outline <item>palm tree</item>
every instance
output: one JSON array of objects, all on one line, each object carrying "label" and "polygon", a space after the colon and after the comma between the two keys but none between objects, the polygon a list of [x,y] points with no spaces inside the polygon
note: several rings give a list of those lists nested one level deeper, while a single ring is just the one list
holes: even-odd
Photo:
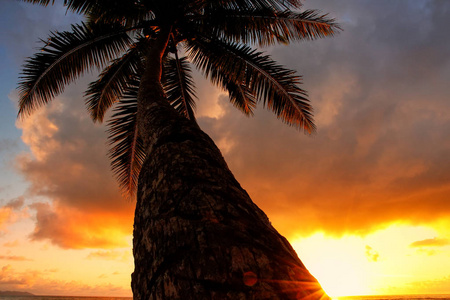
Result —
[{"label": "palm tree", "polygon": [[[228,92],[231,103],[247,115],[252,115],[256,104],[261,102],[286,123],[311,134],[315,128],[306,92],[299,87],[300,79],[294,72],[278,64],[268,56],[252,47],[330,36],[340,28],[333,20],[310,10],[300,11],[301,3],[294,0],[63,0],[67,10],[85,15],[85,22],[72,26],[71,31],[52,32],[39,52],[27,60],[21,75],[19,116],[24,117],[62,92],[65,86],[93,68],[101,71],[98,79],[90,84],[85,94],[87,107],[94,121],[102,121],[110,107],[114,112],[108,122],[111,165],[125,194],[132,197],[137,193],[133,246],[135,270],[132,276],[132,288],[135,299],[319,299],[326,296],[318,283],[303,265],[290,245],[271,225],[265,214],[255,205],[230,172],[218,148],[196,123],[194,114],[195,88],[191,73],[192,64],[216,85]],[[55,2],[48,0],[21,0],[46,6]]]}]

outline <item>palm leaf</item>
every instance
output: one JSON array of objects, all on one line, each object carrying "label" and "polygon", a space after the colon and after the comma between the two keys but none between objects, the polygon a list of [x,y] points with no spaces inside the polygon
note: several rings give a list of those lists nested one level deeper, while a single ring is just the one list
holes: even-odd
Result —
[{"label": "palm leaf", "polygon": [[85,93],[87,106],[93,120],[102,122],[106,112],[118,99],[122,98],[129,84],[129,80],[133,78],[140,66],[141,60],[139,49],[136,43],[120,58],[113,61],[111,65],[104,69],[99,76],[98,80],[90,83],[88,89]]},{"label": "palm leaf", "polygon": [[35,4],[46,6],[51,3],[53,5],[55,1],[56,0],[22,0],[20,1],[25,2]]},{"label": "palm leaf", "polygon": [[69,10],[76,13],[83,14],[89,14],[96,11],[103,10],[109,13],[109,12],[123,10],[127,11],[130,7],[135,7],[135,1],[133,0],[74,0],[64,0],[64,5]]},{"label": "palm leaf", "polygon": [[167,57],[164,63],[163,69],[162,80],[163,87],[166,93],[168,100],[175,109],[182,115],[191,120],[195,120],[193,109],[195,105],[194,99],[196,99],[195,90],[195,86],[193,80],[189,63],[186,57],[179,58],[178,58],[177,54],[175,58]]},{"label": "palm leaf", "polygon": [[272,111],[287,124],[301,128],[306,132],[311,133],[315,130],[312,114],[312,108],[307,98],[306,92],[299,87],[300,81],[300,77],[295,75],[295,71],[287,69],[273,61],[270,57],[254,50],[247,46],[239,44],[210,39],[203,37],[197,36],[197,38],[188,42],[188,55],[197,67],[208,77],[214,78],[219,71],[233,79],[236,84],[244,84],[254,96]]},{"label": "palm leaf", "polygon": [[287,43],[291,41],[307,39],[315,39],[333,35],[340,29],[333,19],[327,18],[327,15],[320,15],[315,11],[309,10],[299,13],[288,11],[279,11],[272,9],[253,9],[241,10],[219,8],[206,14],[201,25],[201,32],[206,30],[210,32],[205,34],[230,41],[246,43],[253,43],[261,45],[271,45],[277,43]]},{"label": "palm leaf", "polygon": [[245,64],[236,64],[234,59],[222,61],[219,67],[219,63],[215,64],[211,61],[216,59],[213,57],[216,49],[205,48],[202,51],[198,49],[198,45],[192,45],[186,49],[188,49],[188,55],[192,58],[198,69],[202,70],[205,76],[210,79],[212,83],[220,87],[224,90],[228,92],[230,101],[233,105],[246,115],[253,115],[253,111],[256,106],[255,96],[246,84],[245,81]]},{"label": "palm leaf", "polygon": [[[211,76],[213,82],[217,81],[218,84],[223,87],[223,89],[227,91],[229,95],[229,99],[232,104],[243,113],[248,116],[252,116],[254,110],[256,106],[256,99],[254,94],[244,82],[236,82],[231,78],[225,74],[221,72],[217,72],[215,76]],[[217,77],[214,81],[213,77]]]},{"label": "palm leaf", "polygon": [[45,46],[35,55],[27,60],[23,70],[19,87],[20,92],[19,115],[29,114],[36,108],[46,103],[62,92],[65,86],[81,75],[82,73],[95,67],[99,68],[103,66],[122,52],[130,45],[131,41],[123,27],[115,25],[95,24],[87,25],[83,23],[80,25],[72,25],[72,31],[59,32],[55,32],[51,34]]},{"label": "palm leaf", "polygon": [[97,0],[96,1],[88,0],[64,0],[64,6],[67,6],[68,10],[70,10],[77,13],[81,13],[84,14],[90,11],[94,6],[98,5],[98,2],[102,2]]},{"label": "palm leaf", "polygon": [[278,10],[282,10],[292,8],[300,8],[302,5],[299,0],[222,0],[218,1],[207,1],[210,8],[222,7],[236,10],[253,9],[259,9],[270,8]]},{"label": "palm leaf", "polygon": [[94,1],[86,0],[69,0],[67,5],[69,10],[76,12],[85,14],[89,20],[96,23],[100,22],[105,23],[118,23],[124,25],[122,26],[131,27],[136,26],[143,21],[153,20],[155,16],[151,10],[146,9],[143,4],[133,0],[98,0]]},{"label": "palm leaf", "polygon": [[139,82],[135,81],[133,85],[129,87],[126,93],[114,109],[114,113],[112,117],[108,122],[108,140],[110,145],[109,156],[111,160],[111,166],[122,190],[124,196],[131,198],[135,193],[139,175],[145,156],[143,142],[139,135],[136,117],[137,113],[137,100],[138,86]]}]

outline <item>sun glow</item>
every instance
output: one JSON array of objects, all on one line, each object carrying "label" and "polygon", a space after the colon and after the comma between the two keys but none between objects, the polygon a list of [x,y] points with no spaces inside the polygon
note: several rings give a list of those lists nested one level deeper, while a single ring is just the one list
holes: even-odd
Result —
[{"label": "sun glow", "polygon": [[[359,295],[367,293],[365,287],[364,276],[358,268],[358,266],[349,264],[346,260],[339,261],[335,261],[334,258],[328,258],[322,261],[321,261],[319,265],[324,265],[323,269],[328,271],[317,273],[316,276],[327,294],[333,297],[347,295]],[[324,268],[328,265],[328,270]]]},{"label": "sun glow", "polygon": [[357,244],[357,238],[345,238],[344,241],[326,237],[322,234],[317,234],[305,239],[297,240],[292,242],[293,247],[297,249],[297,252],[309,270],[319,281],[325,291],[331,297],[358,295],[367,294],[371,292],[368,286],[368,279],[365,273],[364,260],[364,252],[358,251],[361,247]]},{"label": "sun glow", "polygon": [[[450,266],[448,259],[450,245],[447,241],[445,232],[440,233],[431,227],[399,225],[393,224],[387,228],[373,232],[365,236],[352,236],[332,237],[320,232],[305,238],[293,239],[291,243],[307,268],[318,280],[327,294],[331,297],[364,295],[397,294],[413,294],[428,293],[428,286],[439,287],[443,293],[447,293],[450,283],[447,270]],[[416,285],[419,278],[434,278],[425,284]],[[432,238],[441,236],[442,239]],[[445,241],[439,243],[435,241]]]}]

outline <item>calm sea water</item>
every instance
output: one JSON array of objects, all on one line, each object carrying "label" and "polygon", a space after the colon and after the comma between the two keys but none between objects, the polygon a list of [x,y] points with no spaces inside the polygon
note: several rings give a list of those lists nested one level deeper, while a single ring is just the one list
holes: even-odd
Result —
[{"label": "calm sea water", "polygon": [[[450,295],[397,295],[393,296],[360,296],[342,297],[334,298],[332,299],[345,300],[450,300]],[[0,296],[0,300],[132,300],[132,298],[120,297],[79,297],[57,296],[25,296],[27,297],[20,296],[16,296],[12,297],[8,296]]]},{"label": "calm sea water", "polygon": [[131,300],[134,298],[130,297],[85,297],[65,296],[0,296],[0,300]]},{"label": "calm sea water", "polygon": [[332,299],[345,300],[450,300],[450,294],[446,294],[448,295],[393,295],[379,296],[381,295],[373,296],[360,296],[340,297],[334,298]]}]

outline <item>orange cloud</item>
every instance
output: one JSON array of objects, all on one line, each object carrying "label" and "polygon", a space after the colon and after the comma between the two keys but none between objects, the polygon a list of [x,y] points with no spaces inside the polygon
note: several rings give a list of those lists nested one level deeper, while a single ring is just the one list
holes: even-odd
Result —
[{"label": "orange cloud", "polygon": [[19,241],[17,240],[12,241],[6,242],[2,245],[5,247],[16,247],[20,245]]},{"label": "orange cloud", "polygon": [[132,261],[131,253],[131,249],[130,251],[116,251],[112,250],[110,251],[100,251],[92,252],[86,257],[89,259],[103,259],[107,260],[124,261]]},{"label": "orange cloud", "polygon": [[51,113],[60,111],[61,105],[51,105],[49,108],[36,111],[34,114],[27,118],[21,119],[15,123],[19,129],[22,129],[22,141],[27,144],[34,158],[39,161],[46,159],[51,153],[59,148],[58,140],[52,138],[58,131],[57,125],[47,117]]},{"label": "orange cloud", "polygon": [[24,272],[16,272],[11,265],[5,265],[0,271],[0,284],[4,290],[12,290],[28,292],[38,295],[81,295],[104,296],[125,297],[130,296],[131,292],[129,288],[125,286],[119,286],[108,283],[104,284],[94,284],[90,285],[77,281],[67,281],[55,279],[52,278],[49,273],[41,271],[31,270]]},{"label": "orange cloud", "polygon": [[[289,237],[321,231],[338,236],[346,233],[363,235],[394,223],[419,225],[442,221],[450,224],[450,159],[450,141],[447,136],[450,130],[448,70],[450,45],[439,33],[450,25],[442,3],[429,2],[425,13],[407,6],[392,7],[386,16],[386,6],[377,4],[366,5],[319,3],[313,5],[325,5],[344,24],[345,32],[337,38],[285,48],[268,48],[275,59],[305,75],[305,85],[316,111],[318,133],[310,138],[281,123],[272,113],[257,108],[254,118],[247,118],[232,108],[227,99],[211,89],[199,85],[200,100],[207,104],[199,108],[199,123],[222,148],[230,168],[255,202],[266,212],[276,228]],[[54,219],[72,224],[70,212],[85,213],[92,223],[96,214],[127,217],[131,225],[132,210],[120,199],[106,159],[105,138],[103,128],[91,123],[79,98],[84,87],[68,89],[64,100],[45,110],[35,121],[22,125],[24,140],[35,154],[19,158],[17,166],[30,184],[29,196],[44,196],[54,202],[52,210],[56,215]],[[53,221],[40,218],[37,224],[36,238],[48,238],[61,245],[77,247],[61,234],[54,240],[57,230]],[[414,27],[414,22],[427,24],[419,34],[403,29]],[[391,16],[405,16],[401,21]],[[354,36],[365,43],[355,43]]]},{"label": "orange cloud", "polygon": [[[200,117],[199,123],[224,149],[224,155],[231,169],[252,198],[267,214],[278,230],[289,237],[323,231],[333,235],[354,234],[365,234],[393,223],[428,224],[450,218],[450,203],[447,198],[450,191],[450,162],[444,159],[450,151],[450,144],[441,132],[430,129],[423,134],[413,135],[414,123],[399,124],[395,117],[404,118],[404,109],[393,109],[389,106],[369,107],[347,117],[345,113],[353,103],[342,95],[350,92],[359,93],[363,90],[342,89],[341,104],[327,119],[327,125],[314,136],[310,137],[284,125],[269,112],[258,108],[254,118],[248,118],[233,109],[224,96],[219,97],[222,113],[220,118]],[[53,201],[51,205],[36,204],[32,206],[36,213],[36,226],[32,239],[47,239],[63,248],[116,247],[120,241],[114,235],[125,237],[131,233],[134,204],[121,199],[106,156],[104,127],[91,124],[80,103],[70,101],[57,109],[50,108],[38,118],[45,118],[36,123],[31,122],[21,128],[25,133],[29,130],[37,134],[39,143],[25,139],[40,156],[22,155],[17,159],[17,166],[30,184],[29,197],[44,196]],[[420,122],[431,123],[437,111],[431,110]],[[345,84],[332,76],[330,85]],[[361,84],[353,77],[351,86]],[[45,119],[51,120],[52,126],[47,126]],[[43,130],[34,129],[44,123]],[[434,144],[434,148],[420,146]],[[446,124],[450,129],[450,118]]]},{"label": "orange cloud", "polygon": [[[385,228],[393,223],[417,224],[429,224],[450,219],[450,203],[447,198],[450,193],[450,161],[446,158],[450,152],[450,144],[445,133],[450,131],[450,118],[444,121],[445,127],[439,130],[432,126],[416,136],[412,132],[417,125],[408,123],[402,124],[395,118],[406,118],[401,111],[396,115],[389,106],[377,108],[373,105],[355,115],[348,115],[349,106],[355,103],[343,102],[341,108],[325,128],[319,126],[319,132],[310,138],[280,123],[271,113],[258,109],[254,118],[245,118],[231,108],[226,99],[221,99],[225,113],[221,119],[200,118],[199,123],[217,142],[226,137],[230,146],[224,154],[231,170],[256,203],[266,212],[277,229],[288,236],[308,235],[316,231],[322,231],[339,236],[347,233],[364,235],[374,230]],[[430,110],[430,115],[416,122],[433,124],[432,116],[439,112]],[[398,105],[404,102],[400,97]],[[387,98],[378,101],[388,102]]]},{"label": "orange cloud", "polygon": [[24,203],[24,197],[19,197],[11,200],[3,206],[0,207],[0,233],[3,233],[7,231],[7,227],[12,224],[16,222],[20,219],[28,216],[25,209],[21,209]]},{"label": "orange cloud", "polygon": [[107,154],[105,128],[92,123],[82,107],[82,103],[73,102],[65,103],[56,101],[51,105],[43,109],[19,125],[23,132],[22,139],[31,149],[31,154],[22,154],[17,157],[16,166],[31,185],[26,194],[29,199],[42,199],[43,195],[49,202],[38,201],[28,206],[35,212],[35,229],[30,236],[34,240],[49,240],[54,244],[64,248],[109,248],[127,246],[132,229],[134,203],[127,202],[120,195],[117,184],[110,170]]},{"label": "orange cloud", "polygon": [[18,261],[32,261],[32,259],[27,258],[23,256],[8,256],[0,255],[0,260]]},{"label": "orange cloud", "polygon": [[450,245],[450,241],[447,239],[435,238],[431,238],[433,239],[428,239],[417,241],[414,242],[410,244],[410,247],[441,247],[445,246]]},{"label": "orange cloud", "polygon": [[12,268],[10,264],[5,266],[4,265],[0,271],[0,284],[2,285],[11,286],[22,287],[30,283],[31,281],[29,277],[23,277],[19,275],[14,273]]},{"label": "orange cloud", "polygon": [[30,236],[32,240],[39,240],[48,239],[54,244],[64,248],[72,248],[76,249],[87,248],[109,248],[124,247],[128,246],[128,238],[131,233],[131,221],[129,216],[117,213],[100,213],[102,212],[91,213],[64,206],[52,206],[47,203],[35,203],[30,206],[36,213],[36,226],[33,233]]}]

